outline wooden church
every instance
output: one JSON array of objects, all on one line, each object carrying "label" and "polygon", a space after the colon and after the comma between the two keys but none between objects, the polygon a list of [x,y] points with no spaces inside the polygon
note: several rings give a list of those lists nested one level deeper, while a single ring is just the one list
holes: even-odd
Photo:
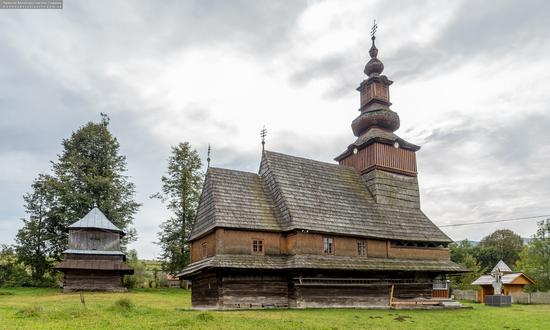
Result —
[{"label": "wooden church", "polygon": [[69,236],[68,249],[63,252],[65,259],[54,267],[63,273],[63,292],[67,292],[87,290],[96,291],[124,291],[128,290],[123,286],[123,275],[128,274],[133,274],[133,269],[125,263],[125,256],[120,247],[120,238],[124,236],[124,232],[117,227],[97,208],[93,208],[85,217],[69,226]]},{"label": "wooden church", "polygon": [[373,35],[369,61],[364,71],[368,78],[359,85],[360,99],[360,114],[351,124],[356,139],[335,159],[338,164],[317,161],[270,151],[263,151],[259,172],[253,173],[210,167],[207,172],[194,226],[190,235],[191,262],[178,276],[192,281],[192,304],[194,308],[215,308],[220,309],[282,307],[373,307],[428,303],[438,304],[438,299],[448,298],[446,275],[467,271],[451,261],[448,246],[451,240],[421,211],[417,176],[416,153],[421,148],[404,140],[394,133],[400,126],[399,115],[390,109],[389,87],[393,82],[381,73],[385,67],[378,58]]}]

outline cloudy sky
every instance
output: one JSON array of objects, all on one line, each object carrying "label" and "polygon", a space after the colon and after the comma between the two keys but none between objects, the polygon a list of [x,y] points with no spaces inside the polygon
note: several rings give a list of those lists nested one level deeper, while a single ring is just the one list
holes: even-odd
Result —
[{"label": "cloudy sky", "polygon": [[[11,243],[24,215],[22,196],[38,173],[50,171],[50,163],[61,151],[61,140],[88,121],[99,121],[101,111],[111,116],[111,128],[128,160],[128,174],[137,187],[136,199],[143,204],[134,221],[140,238],[133,246],[144,259],[158,257],[159,249],[154,243],[159,224],[168,216],[162,204],[147,197],[158,191],[171,145],[188,140],[205,159],[208,142],[212,144],[212,166],[257,172],[261,150],[259,132],[264,123],[268,128],[267,149],[329,162],[354,140],[349,123],[358,115],[359,96],[355,89],[365,77],[361,70],[368,59],[369,31],[375,17],[379,26],[377,45],[389,78],[395,81],[391,88],[393,108],[402,117],[398,135],[423,147],[417,154],[423,211],[437,224],[444,225],[550,214],[550,1],[526,1],[243,1],[70,1],[65,1],[64,10],[0,10],[0,243]],[[454,239],[479,239],[498,228],[510,228],[526,237],[534,234],[536,219],[504,223],[442,228]]]}]

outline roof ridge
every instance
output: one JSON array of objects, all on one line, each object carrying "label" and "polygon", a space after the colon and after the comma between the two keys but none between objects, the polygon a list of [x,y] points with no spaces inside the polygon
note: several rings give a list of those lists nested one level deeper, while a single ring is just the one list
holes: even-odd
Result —
[{"label": "roof ridge", "polygon": [[334,163],[329,163],[329,162],[312,159],[299,156],[296,156],[284,153],[266,150],[263,152],[267,154],[280,155],[286,157],[288,157],[303,160],[308,162],[319,163],[325,165],[333,166],[336,167],[340,168],[344,167],[350,169],[352,168],[345,166],[344,166]]},{"label": "roof ridge", "polygon": [[254,175],[259,176],[256,173],[247,171],[231,169],[218,167],[210,167],[207,171],[207,175],[209,170],[214,172],[218,171],[231,172],[235,172],[245,174]]},{"label": "roof ridge", "polygon": [[[279,223],[280,227],[285,227],[289,225],[291,226],[293,222],[293,217],[285,195],[281,190],[281,186],[279,181],[278,181],[274,172],[270,167],[270,161],[268,155],[270,153],[274,153],[269,151],[265,150],[262,155],[261,165],[265,154],[266,166],[268,171],[271,172],[271,176],[275,184],[275,189],[277,189],[281,197],[282,203],[287,212],[289,217],[289,221],[288,225],[284,226],[284,218],[283,214],[284,214],[283,210],[279,210],[280,215],[282,219],[278,219],[277,212],[274,212],[275,218]],[[273,203],[274,210],[278,208],[275,204],[275,200],[270,191],[269,191],[268,195]]]}]

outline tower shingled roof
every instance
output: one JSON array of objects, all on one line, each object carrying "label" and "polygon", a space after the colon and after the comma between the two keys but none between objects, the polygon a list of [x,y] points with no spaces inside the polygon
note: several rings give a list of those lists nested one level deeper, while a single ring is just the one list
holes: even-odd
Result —
[{"label": "tower shingled roof", "polygon": [[118,232],[124,235],[123,231],[112,223],[97,207],[95,207],[80,220],[67,227],[70,229],[81,229],[86,228],[103,229]]}]

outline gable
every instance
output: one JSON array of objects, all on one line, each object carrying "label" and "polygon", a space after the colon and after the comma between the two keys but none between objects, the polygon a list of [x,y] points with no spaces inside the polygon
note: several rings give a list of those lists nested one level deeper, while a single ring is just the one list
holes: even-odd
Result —
[{"label": "gable", "polygon": [[199,203],[195,224],[190,235],[190,239],[196,239],[216,227],[239,228],[274,231],[281,231],[280,226],[274,215],[272,203],[265,192],[260,178],[257,174],[239,171],[216,168],[209,168],[206,177]]}]

